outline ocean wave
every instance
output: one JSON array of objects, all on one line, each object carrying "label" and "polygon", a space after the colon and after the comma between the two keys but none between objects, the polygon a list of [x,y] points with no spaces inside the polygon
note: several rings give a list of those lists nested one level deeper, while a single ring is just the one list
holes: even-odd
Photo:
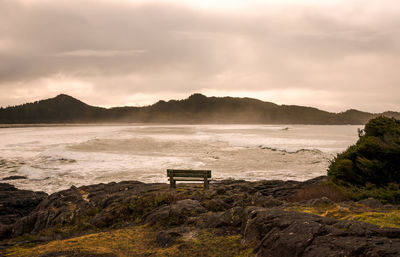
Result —
[{"label": "ocean wave", "polygon": [[259,145],[259,148],[264,149],[270,150],[273,151],[277,151],[289,154],[296,154],[300,153],[305,152],[316,154],[323,154],[324,152],[318,149],[313,149],[303,148],[296,150],[291,151],[289,150],[276,148],[264,146],[263,145]]},{"label": "ocean wave", "polygon": [[228,144],[219,141],[199,140],[196,138],[186,139],[171,137],[154,138],[149,136],[143,137],[132,137],[128,139],[94,139],[68,146],[67,149],[72,151],[89,152],[117,153],[124,154],[167,156],[174,155],[179,156],[184,155],[189,151],[193,151],[197,149],[207,149],[215,147],[224,147]]},{"label": "ocean wave", "polygon": [[22,167],[18,169],[18,173],[21,175],[26,177],[31,180],[44,180],[50,178],[48,171],[42,169],[29,166],[22,166]]},{"label": "ocean wave", "polygon": [[25,165],[25,163],[23,160],[16,158],[12,159],[0,159],[0,171],[12,170],[10,171],[12,171],[22,166],[23,165]]}]

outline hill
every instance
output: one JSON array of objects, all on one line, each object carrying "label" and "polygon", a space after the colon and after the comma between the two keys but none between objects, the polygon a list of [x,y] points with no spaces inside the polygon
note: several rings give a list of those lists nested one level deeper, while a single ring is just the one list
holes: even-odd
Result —
[{"label": "hill", "polygon": [[43,123],[54,123],[77,122],[83,122],[99,120],[105,119],[108,111],[104,108],[90,106],[70,96],[63,94],[56,96],[56,97],[31,103],[27,103],[22,105],[5,108],[0,109],[0,123],[12,124],[13,123],[24,123],[28,124]]},{"label": "hill", "polygon": [[5,124],[65,123],[95,123],[99,122],[160,123],[199,124],[203,123],[264,124],[364,124],[373,117],[383,115],[391,117],[400,118],[400,112],[387,112],[378,114],[363,112],[356,110],[350,110],[340,113],[333,113],[310,107],[291,105],[281,105],[250,98],[218,97],[207,97],[201,94],[193,94],[189,98],[181,100],[160,101],[152,105],[143,107],[117,107],[108,109],[88,105],[68,95],[62,94],[53,98],[5,108],[0,108],[0,123]]}]

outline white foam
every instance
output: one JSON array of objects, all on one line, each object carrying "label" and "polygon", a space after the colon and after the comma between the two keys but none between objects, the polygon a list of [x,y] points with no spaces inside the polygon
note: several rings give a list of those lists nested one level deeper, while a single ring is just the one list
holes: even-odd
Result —
[{"label": "white foam", "polygon": [[22,166],[22,167],[18,169],[18,173],[32,180],[43,180],[49,178],[49,173],[48,173],[44,170],[37,168],[36,168],[29,166]]}]

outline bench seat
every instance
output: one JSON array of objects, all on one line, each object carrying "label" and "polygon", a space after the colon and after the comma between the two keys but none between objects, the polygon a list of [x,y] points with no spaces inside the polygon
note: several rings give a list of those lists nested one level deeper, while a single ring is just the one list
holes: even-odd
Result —
[{"label": "bench seat", "polygon": [[[202,181],[203,183],[204,179],[202,178],[175,178],[172,180],[179,181]],[[208,179],[208,181],[213,181],[212,179]],[[172,179],[167,179],[170,180]]]},{"label": "bench seat", "polygon": [[169,178],[170,184],[170,188],[172,189],[176,188],[176,181],[196,181],[200,182],[203,181],[204,183],[204,189],[208,189],[209,187],[209,183],[211,180],[211,170],[180,170],[168,169],[167,171],[167,175]]}]

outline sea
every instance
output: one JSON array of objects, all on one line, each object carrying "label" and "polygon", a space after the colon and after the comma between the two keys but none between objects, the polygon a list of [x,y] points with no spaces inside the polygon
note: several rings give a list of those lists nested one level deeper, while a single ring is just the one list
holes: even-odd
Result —
[{"label": "sea", "polygon": [[[326,174],[330,162],[335,156],[357,141],[358,135],[357,130],[363,126],[343,125],[334,126],[328,125],[319,126],[315,125],[150,125],[137,124],[133,125],[78,125],[0,128],[0,182],[13,184],[18,188],[52,193],[75,186],[133,180],[149,183],[167,183],[166,169],[210,169],[214,180],[239,179],[250,181],[263,180],[293,180],[302,181]],[[24,176],[26,179],[10,180],[2,180],[11,176]]]}]

